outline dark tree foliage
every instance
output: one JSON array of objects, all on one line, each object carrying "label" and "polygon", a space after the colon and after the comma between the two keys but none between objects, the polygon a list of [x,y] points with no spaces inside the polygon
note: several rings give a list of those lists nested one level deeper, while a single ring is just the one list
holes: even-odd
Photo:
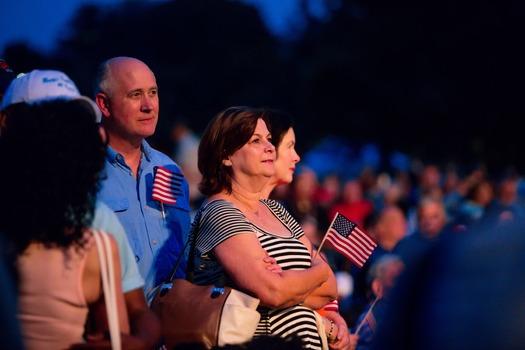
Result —
[{"label": "dark tree foliage", "polygon": [[523,146],[516,122],[524,116],[524,105],[521,101],[525,71],[521,63],[525,56],[519,46],[524,33],[525,5],[515,0],[497,1],[453,1],[427,2],[405,1],[388,3],[373,1],[343,1],[328,23],[312,23],[298,48],[297,57],[306,57],[303,77],[305,81],[299,86],[307,86],[312,96],[309,109],[302,112],[324,117],[320,127],[349,138],[375,141],[387,148],[401,148],[412,154],[429,159],[454,158],[465,163],[485,159],[498,168],[519,161],[519,151]]},{"label": "dark tree foliage", "polygon": [[520,151],[525,147],[525,139],[516,125],[524,116],[523,89],[525,78],[525,55],[521,47],[525,32],[525,3],[517,0],[417,2],[413,1],[381,2],[372,0],[338,1],[324,0],[330,11],[329,19],[320,20],[306,14],[308,0],[302,0],[302,15],[308,20],[305,32],[292,34],[293,40],[275,37],[268,31],[256,9],[240,1],[218,0],[177,0],[165,2],[125,2],[116,7],[85,6],[79,10],[59,38],[56,51],[46,57],[20,44],[9,47],[3,57],[21,72],[35,68],[62,69],[76,82],[83,93],[91,96],[91,79],[97,65],[104,59],[119,55],[135,56],[146,62],[157,75],[161,99],[161,119],[154,141],[160,146],[167,145],[170,125],[178,118],[185,118],[197,132],[201,132],[214,114],[230,105],[266,106],[285,110],[295,115],[300,149],[308,149],[326,135],[335,135],[355,144],[375,142],[385,151],[400,150],[429,161],[452,160],[471,164],[481,160],[498,169],[513,164],[521,166]]}]

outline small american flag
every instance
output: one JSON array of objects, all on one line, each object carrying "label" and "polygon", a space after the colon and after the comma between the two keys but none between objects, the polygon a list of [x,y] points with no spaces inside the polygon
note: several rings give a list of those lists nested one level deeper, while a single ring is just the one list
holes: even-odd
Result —
[{"label": "small american flag", "polygon": [[175,173],[163,167],[157,166],[155,169],[155,175],[153,184],[152,195],[152,199],[164,203],[173,205],[176,204],[177,198],[181,193],[180,189],[183,179],[183,175]]},{"label": "small american flag", "polygon": [[[380,313],[377,315],[381,318],[382,313],[381,312],[381,303],[377,304],[381,300],[378,296],[370,306],[362,319],[353,334],[357,334],[364,339],[369,337],[377,332],[378,325],[377,320],[376,313]],[[376,303],[379,307],[379,310],[376,306]],[[360,333],[361,329],[363,332]]]},{"label": "small american flag", "polygon": [[337,213],[330,227],[329,228],[325,238],[337,251],[341,253],[360,268],[363,266],[377,245],[374,239],[367,233],[360,228],[356,224],[345,217],[344,215]]}]

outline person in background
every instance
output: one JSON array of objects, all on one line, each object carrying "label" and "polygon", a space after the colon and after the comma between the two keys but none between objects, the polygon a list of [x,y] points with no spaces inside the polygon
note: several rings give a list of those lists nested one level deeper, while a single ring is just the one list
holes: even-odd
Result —
[{"label": "person in background", "polygon": [[510,176],[508,177],[504,177],[496,186],[495,196],[491,202],[486,206],[484,211],[481,225],[500,225],[507,224],[514,221],[518,221],[523,217],[525,217],[525,210],[523,204],[520,202],[517,189],[518,181],[516,177]]},{"label": "person in background", "polygon": [[[322,349],[322,335],[319,331],[314,310],[319,309],[337,297],[337,288],[332,270],[322,258],[313,254],[311,242],[306,238],[299,224],[278,201],[261,199],[264,187],[275,171],[275,151],[268,128],[268,119],[265,110],[246,107],[232,107],[218,113],[209,123],[200,141],[198,164],[203,177],[200,188],[206,199],[193,220],[191,237],[196,237],[194,283],[202,285],[213,283],[222,273],[226,273],[226,285],[237,288],[260,299],[258,310],[262,315],[254,337],[271,335],[283,337],[299,336],[307,349]],[[283,271],[279,272],[270,271],[264,259],[268,256],[274,259]],[[334,342],[338,330],[333,327],[326,336],[330,342]],[[307,297],[317,289],[320,296],[314,300],[315,304],[309,304]],[[285,318],[290,321],[279,322]]]},{"label": "person in background", "polygon": [[[286,185],[292,182],[296,164],[300,161],[300,157],[295,150],[296,141],[292,117],[288,114],[281,111],[273,110],[268,110],[267,114],[270,125],[270,132],[272,136],[272,142],[275,147],[275,174],[269,179],[262,192],[262,198],[270,198],[275,188],[280,185]],[[338,331],[336,338],[338,341],[328,345],[333,349],[354,349],[357,341],[357,336],[350,338],[348,332],[348,327],[344,319],[339,315],[337,299],[319,311],[327,320],[323,323],[327,328],[330,324],[331,319],[337,325]],[[315,291],[306,300],[315,296]]]},{"label": "person in background", "polygon": [[409,236],[415,233],[418,229],[419,224],[418,213],[418,205],[423,199],[432,197],[436,200],[443,201],[444,197],[441,181],[442,176],[440,167],[437,164],[431,163],[426,164],[419,162],[418,166],[413,166],[413,171],[416,182],[411,189],[409,200],[409,206],[407,212],[408,229],[407,234]]},{"label": "person in background", "polygon": [[403,271],[404,265],[402,261],[398,256],[388,253],[377,259],[371,266],[367,274],[368,297],[369,303],[357,320],[356,326],[352,328],[352,333],[356,333],[359,337],[357,346],[357,350],[365,350],[370,349],[375,339],[378,328],[382,325],[389,302],[389,295],[394,287],[397,279]]},{"label": "person in background", "polygon": [[373,202],[365,197],[363,193],[363,190],[359,181],[354,179],[348,179],[343,185],[343,192],[339,201],[335,202],[329,211],[329,217],[330,221],[334,218],[337,212],[338,212],[354,222],[359,226],[363,227],[367,217],[373,213],[374,209]]},{"label": "person in background", "polygon": [[[12,80],[16,78],[16,74],[7,63],[4,59],[0,59],[0,104],[2,103],[3,97],[6,90]],[[0,113],[0,137],[2,129],[5,127],[5,117]]]},{"label": "person in background", "polygon": [[468,230],[473,228],[482,221],[487,207],[491,204],[495,197],[493,185],[491,181],[487,179],[482,179],[474,184],[467,190],[464,198],[460,201],[458,213],[454,221],[456,225],[463,225]]},{"label": "person in background", "polygon": [[[360,182],[358,179],[350,178],[343,183],[343,192],[339,198],[329,209],[325,215],[330,222],[332,222],[338,212],[364,229],[367,230],[366,223],[367,218],[374,212],[374,206],[372,201],[364,196],[363,190]],[[327,247],[325,252],[335,269],[345,271],[351,272],[353,265],[349,260],[339,253],[335,252],[333,248]]]},{"label": "person in background", "polygon": [[201,180],[201,175],[198,169],[197,162],[198,147],[200,140],[198,136],[192,131],[186,121],[182,119],[178,119],[172,126],[171,133],[171,138],[174,144],[174,149],[172,155],[172,159],[177,163],[188,182],[189,186],[190,204],[193,210],[199,207],[202,200],[202,195],[197,188]]},{"label": "person in background", "polygon": [[[0,327],[4,330],[0,338],[1,342],[6,348],[13,349],[23,349],[22,339],[16,316],[16,306],[17,302],[16,295],[16,272],[13,267],[12,256],[7,248],[8,242],[0,231],[0,282],[4,288],[0,310]],[[0,105],[3,98],[4,93],[10,83],[16,76],[14,72],[4,59],[0,59]],[[0,137],[4,126],[5,120],[4,116],[0,112]]]},{"label": "person in background", "polygon": [[306,166],[302,166],[297,168],[294,180],[291,184],[289,196],[283,204],[290,212],[297,221],[301,224],[306,221],[311,220],[316,223],[315,228],[312,233],[313,236],[319,234],[319,220],[324,213],[318,204],[314,199],[314,194],[319,184],[318,181],[317,175],[314,170]]},{"label": "person in background", "polygon": [[16,74],[6,61],[4,59],[0,59],[0,103],[1,101],[5,91],[11,82],[12,80],[16,78]]},{"label": "person in background", "polygon": [[407,230],[407,221],[403,211],[397,205],[388,205],[380,210],[378,213],[370,218],[369,231],[376,239],[377,246],[372,253],[369,258],[362,267],[352,266],[350,270],[351,274],[354,278],[354,289],[352,294],[343,300],[341,307],[342,313],[349,324],[353,325],[357,322],[357,318],[363,311],[370,301],[368,295],[369,287],[367,283],[368,273],[372,265],[383,256],[391,253],[399,242],[405,238]]},{"label": "person in background", "polygon": [[[96,102],[102,113],[102,124],[107,132],[109,141],[105,168],[106,178],[102,183],[100,199],[116,213],[126,232],[141,274],[145,281],[144,292],[150,301],[154,293],[150,293],[157,285],[170,279],[175,262],[183,250],[190,227],[189,185],[179,168],[170,157],[152,148],[145,139],[154,134],[159,116],[159,91],[154,73],[145,63],[135,58],[127,57],[114,57],[101,63],[97,70],[94,82],[94,93]],[[170,204],[153,199],[152,192],[157,167],[165,168],[171,177]],[[184,277],[187,260],[183,259],[175,277]]]},{"label": "person in background", "polygon": [[[127,348],[140,349],[148,349],[154,346],[160,339],[160,323],[148,306],[143,292],[144,280],[139,272],[124,229],[113,211],[97,199],[93,220],[91,224],[92,228],[104,230],[112,235],[116,239],[119,249],[122,271],[122,288],[125,298],[126,306],[131,327],[131,334],[123,336],[122,345]],[[76,85],[64,72],[53,70],[34,70],[13,80],[6,92],[1,111],[5,121],[4,128],[7,128],[8,123],[11,119],[16,118],[17,110],[24,107],[25,103],[32,104],[44,101],[61,100],[76,100],[84,102],[91,106],[95,117],[93,122],[98,124],[101,120],[101,113],[97,105],[89,98],[80,94]],[[103,129],[99,129],[105,140],[106,136]],[[99,340],[109,344],[108,340]]]},{"label": "person in background", "polygon": [[402,259],[405,264],[407,269],[414,267],[435,244],[441,239],[446,236],[456,232],[455,227],[449,223],[445,207],[442,200],[432,197],[424,197],[419,203],[417,208],[418,230],[414,233],[403,238],[394,248],[393,253],[398,254]]},{"label": "person in background", "polygon": [[[0,231],[5,233],[18,255],[16,265],[19,277],[18,292],[18,316],[25,345],[26,349],[64,349],[84,342],[84,327],[88,319],[92,321],[90,329],[94,337],[107,333],[107,322],[98,257],[100,253],[94,243],[93,230],[89,229],[93,217],[97,192],[104,163],[105,144],[100,135],[92,106],[84,101],[53,100],[29,105],[24,102],[9,121],[9,126],[0,139],[0,163],[3,169],[13,170],[0,172],[0,183],[5,184],[0,201]],[[119,277],[115,282],[120,332],[129,334],[129,324]],[[115,276],[120,274],[119,251],[114,238],[110,236]]]},{"label": "person in background", "polygon": [[338,173],[334,172],[325,175],[321,180],[317,188],[314,193],[314,198],[324,209],[326,211],[333,205],[338,198],[340,194],[341,190],[341,179]]}]

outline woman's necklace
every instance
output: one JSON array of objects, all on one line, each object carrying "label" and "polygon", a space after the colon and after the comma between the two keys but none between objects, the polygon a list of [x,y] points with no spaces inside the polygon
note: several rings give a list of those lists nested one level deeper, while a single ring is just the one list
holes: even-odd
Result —
[{"label": "woman's necklace", "polygon": [[[252,212],[259,218],[257,219],[262,219],[259,212],[259,209],[258,209],[254,211],[246,202],[241,200],[240,198],[236,196],[234,192],[233,191],[231,192],[234,198],[238,201],[244,206]],[[256,205],[259,206],[259,203]]]}]

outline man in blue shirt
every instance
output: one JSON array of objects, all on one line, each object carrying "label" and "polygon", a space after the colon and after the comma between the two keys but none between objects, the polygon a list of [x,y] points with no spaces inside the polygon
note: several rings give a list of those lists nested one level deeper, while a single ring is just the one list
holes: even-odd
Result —
[{"label": "man in blue shirt", "polygon": [[[170,157],[150,147],[145,138],[153,135],[158,121],[159,105],[158,89],[155,76],[148,66],[140,60],[129,57],[116,57],[103,62],[97,70],[94,87],[95,99],[102,113],[102,123],[107,133],[109,143],[106,161],[106,180],[103,181],[99,199],[115,212],[125,229],[141,274],[145,280],[144,291],[146,295],[157,285],[169,278],[176,261],[186,242],[190,227],[190,213],[188,184],[178,167]],[[182,180],[172,194],[176,197],[175,204],[162,203],[152,198],[152,189],[155,176],[155,168],[161,166]],[[184,258],[176,275],[181,277],[185,275],[186,262]]]}]

